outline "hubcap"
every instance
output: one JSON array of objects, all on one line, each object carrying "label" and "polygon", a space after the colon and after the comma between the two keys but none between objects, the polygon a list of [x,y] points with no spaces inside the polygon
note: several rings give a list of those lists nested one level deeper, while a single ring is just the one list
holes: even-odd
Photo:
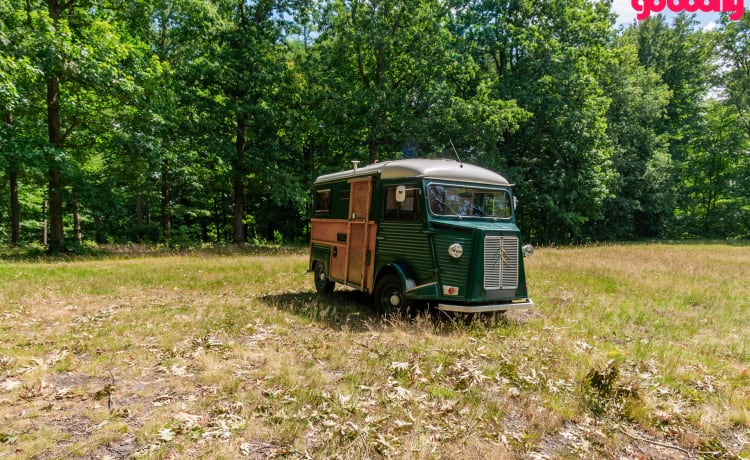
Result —
[{"label": "hubcap", "polygon": [[392,306],[397,306],[401,303],[401,299],[398,293],[392,293],[389,300]]}]

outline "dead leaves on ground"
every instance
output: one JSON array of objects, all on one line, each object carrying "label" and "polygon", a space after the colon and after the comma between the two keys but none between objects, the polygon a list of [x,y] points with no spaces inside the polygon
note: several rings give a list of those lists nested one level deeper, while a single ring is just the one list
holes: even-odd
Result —
[{"label": "dead leaves on ground", "polygon": [[[339,332],[291,322],[282,326],[258,321],[247,324],[240,336],[209,334],[188,336],[168,348],[159,347],[156,341],[142,343],[139,356],[122,360],[121,375],[88,376],[74,372],[53,370],[74,353],[66,349],[54,350],[45,356],[21,361],[0,355],[0,405],[29,404],[40,410],[97,410],[103,421],[88,421],[89,429],[71,434],[84,438],[105,429],[104,421],[122,420],[128,432],[138,433],[137,441],[127,441],[128,456],[147,457],[159,451],[179,451],[187,445],[203,451],[228,440],[236,440],[233,455],[271,458],[276,457],[313,458],[332,451],[367,456],[438,455],[447,445],[459,450],[480,444],[513,452],[525,452],[529,458],[553,458],[558,454],[637,457],[645,452],[661,452],[668,459],[674,450],[654,444],[676,445],[687,436],[673,427],[681,427],[694,401],[661,381],[656,363],[619,361],[616,373],[609,367],[593,368],[587,381],[602,410],[592,415],[622,416],[626,398],[644,399],[656,410],[650,414],[663,428],[662,433],[640,432],[636,420],[624,430],[588,415],[563,418],[554,416],[551,404],[580,404],[581,382],[559,372],[555,342],[531,337],[518,339],[526,345],[500,352],[492,336],[468,339],[468,347],[418,347],[405,343],[414,337],[385,337],[381,334]],[[686,387],[709,396],[721,390],[723,382],[703,368],[690,369]],[[220,383],[201,382],[207,362],[223,366],[226,376],[241,382],[234,393],[227,392]],[[0,432],[0,444],[15,444],[26,428],[20,425]],[[624,437],[626,432],[640,441],[629,451],[620,451],[609,438]],[[715,440],[711,445],[715,452],[739,452],[748,445]],[[285,376],[283,372],[302,372],[306,367],[322,376],[309,382],[305,374]],[[572,345],[580,353],[593,353],[595,346],[580,340]],[[349,349],[331,350],[335,343],[350,343]],[[108,456],[106,447],[100,448],[101,458]],[[253,351],[238,356],[237,349]],[[697,442],[690,452],[700,451]],[[250,355],[251,361],[239,360]],[[282,357],[289,363],[276,362]]]}]

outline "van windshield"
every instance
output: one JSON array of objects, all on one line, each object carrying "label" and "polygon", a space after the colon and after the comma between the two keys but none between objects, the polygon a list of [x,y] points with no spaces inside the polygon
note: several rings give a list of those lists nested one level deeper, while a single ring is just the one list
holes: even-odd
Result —
[{"label": "van windshield", "polygon": [[510,195],[507,190],[492,189],[464,186],[436,184],[429,184],[428,189],[429,209],[433,215],[444,216],[477,217],[510,218],[512,214],[512,209]]}]

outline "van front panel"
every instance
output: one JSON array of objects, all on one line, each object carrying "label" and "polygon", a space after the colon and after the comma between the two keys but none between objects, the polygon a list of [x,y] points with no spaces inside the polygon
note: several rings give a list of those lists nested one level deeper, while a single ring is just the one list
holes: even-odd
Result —
[{"label": "van front panel", "polygon": [[[473,255],[473,232],[467,228],[460,228],[448,230],[443,228],[436,228],[433,236],[439,276],[441,286],[439,291],[443,292],[450,287],[458,288],[456,293],[450,297],[462,300],[471,293],[469,287],[474,283],[473,277],[476,270],[472,270],[471,263]],[[449,256],[449,247],[456,243],[461,244],[464,252],[460,258],[456,259]]]}]

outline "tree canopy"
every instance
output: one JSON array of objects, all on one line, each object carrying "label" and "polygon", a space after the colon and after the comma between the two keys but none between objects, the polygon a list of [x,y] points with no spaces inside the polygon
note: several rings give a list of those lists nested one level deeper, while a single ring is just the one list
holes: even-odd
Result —
[{"label": "tree canopy", "polygon": [[317,175],[349,167],[349,160],[370,162],[407,156],[453,157],[452,144],[464,160],[498,171],[515,183],[520,200],[519,223],[527,237],[540,244],[655,238],[750,238],[750,13],[735,21],[721,15],[714,28],[702,29],[694,17],[682,13],[670,22],[662,14],[619,28],[606,0],[510,0],[332,0],[324,3],[275,0],[29,0],[22,2],[0,0],[0,244],[44,243],[53,251],[88,242],[143,242],[184,244],[306,240],[311,203],[310,184]]}]

